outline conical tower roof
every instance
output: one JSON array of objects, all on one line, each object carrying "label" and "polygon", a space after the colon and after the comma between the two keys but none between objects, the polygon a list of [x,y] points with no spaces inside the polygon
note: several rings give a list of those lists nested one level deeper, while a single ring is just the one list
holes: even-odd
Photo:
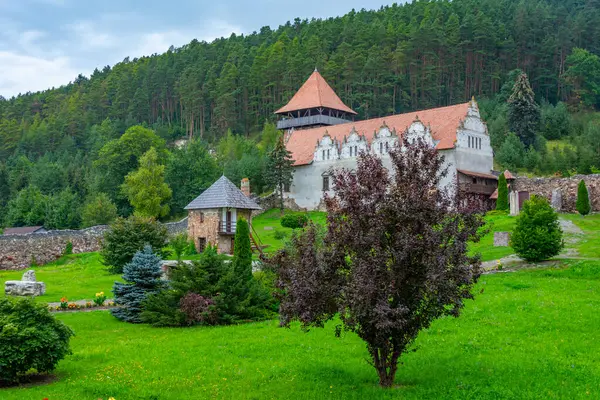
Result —
[{"label": "conical tower roof", "polygon": [[315,70],[303,85],[286,105],[275,112],[275,114],[282,114],[294,111],[316,108],[327,108],[341,111],[352,114],[358,114],[347,106],[342,101],[317,70]]}]

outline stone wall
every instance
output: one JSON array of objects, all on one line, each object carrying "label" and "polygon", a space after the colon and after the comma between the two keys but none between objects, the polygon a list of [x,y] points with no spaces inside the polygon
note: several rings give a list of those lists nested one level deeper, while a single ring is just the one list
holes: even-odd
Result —
[{"label": "stone wall", "polygon": [[[30,267],[33,263],[41,265],[51,262],[61,257],[69,241],[73,244],[73,253],[95,252],[100,250],[104,232],[109,228],[105,225],[79,230],[60,230],[20,235],[10,235],[6,236],[0,235],[0,270],[16,270]],[[186,218],[178,222],[165,224],[170,235],[186,232],[188,219]]]},{"label": "stone wall", "polygon": [[197,250],[201,252],[200,243],[200,238],[206,239],[206,243],[214,246],[218,244],[218,227],[220,219],[220,209],[206,209],[204,210],[190,210],[188,216],[188,235],[190,239],[194,241]]},{"label": "stone wall", "polygon": [[559,189],[562,198],[561,205],[559,210],[565,212],[577,212],[575,207],[577,196],[577,190],[580,180],[584,180],[588,189],[592,211],[600,211],[600,174],[592,175],[578,175],[567,178],[533,178],[519,177],[515,179],[511,186],[511,190],[522,191],[526,191],[532,194],[545,197],[552,202],[552,191]]},{"label": "stone wall", "polygon": [[49,231],[44,233],[38,233],[19,235],[0,236],[0,270],[15,270],[27,268],[34,264],[42,265],[53,261],[61,257],[69,241],[73,244],[73,253],[92,252],[100,250],[101,241],[104,231],[109,228],[106,226],[97,226],[88,229],[78,230]]}]

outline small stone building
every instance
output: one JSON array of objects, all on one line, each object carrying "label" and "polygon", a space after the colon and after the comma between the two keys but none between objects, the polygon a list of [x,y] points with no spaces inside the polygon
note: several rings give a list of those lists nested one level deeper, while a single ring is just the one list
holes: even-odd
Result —
[{"label": "small stone building", "polygon": [[234,247],[234,239],[238,219],[245,218],[250,225],[252,210],[261,210],[260,206],[249,197],[249,184],[246,180],[242,183],[247,195],[239,189],[227,177],[223,176],[194,200],[185,208],[188,212],[188,236],[195,244],[197,249],[200,253],[208,244],[218,246],[219,253],[232,254]]}]

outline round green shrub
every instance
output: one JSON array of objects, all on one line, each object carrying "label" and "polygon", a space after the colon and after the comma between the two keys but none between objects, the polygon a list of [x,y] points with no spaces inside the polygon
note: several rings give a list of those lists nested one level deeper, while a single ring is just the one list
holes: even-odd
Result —
[{"label": "round green shrub", "polygon": [[105,233],[101,253],[103,259],[103,263],[108,266],[110,272],[116,274],[122,274],[124,266],[132,260],[135,254],[143,249],[145,245],[150,245],[154,253],[165,259],[168,254],[162,250],[167,241],[168,233],[166,227],[152,218],[136,216],[132,216],[126,219],[120,217],[112,224],[109,230]]},{"label": "round green shrub", "polygon": [[48,310],[46,305],[35,303],[32,299],[24,298],[16,299],[0,298],[0,381],[7,383],[15,383],[20,381],[26,373],[32,370],[38,373],[45,373],[54,370],[59,361],[70,353],[69,340],[74,334],[72,330],[62,322],[54,318]]},{"label": "round green shrub", "polygon": [[302,228],[308,223],[308,217],[306,214],[296,213],[287,214],[282,217],[280,222],[282,227],[291,228],[293,229]]},{"label": "round green shrub", "polygon": [[561,229],[556,211],[552,209],[547,199],[533,195],[531,199],[525,202],[521,212],[516,222],[515,228],[512,234],[510,244],[518,256],[528,261],[536,262],[548,259],[559,254],[564,246]]}]

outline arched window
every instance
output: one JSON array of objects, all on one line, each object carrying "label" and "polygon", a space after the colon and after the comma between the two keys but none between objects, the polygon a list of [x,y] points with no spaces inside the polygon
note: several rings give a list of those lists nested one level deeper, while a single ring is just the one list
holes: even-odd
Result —
[{"label": "arched window", "polygon": [[387,142],[385,144],[385,148],[387,154],[389,151],[389,143]]},{"label": "arched window", "polygon": [[383,154],[383,142],[378,143],[380,144],[380,154]]}]

